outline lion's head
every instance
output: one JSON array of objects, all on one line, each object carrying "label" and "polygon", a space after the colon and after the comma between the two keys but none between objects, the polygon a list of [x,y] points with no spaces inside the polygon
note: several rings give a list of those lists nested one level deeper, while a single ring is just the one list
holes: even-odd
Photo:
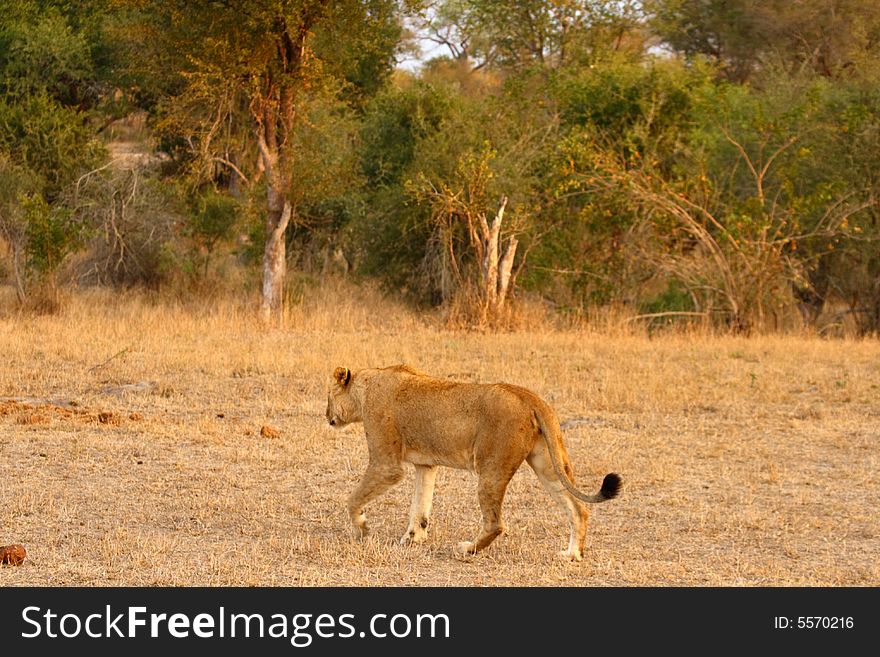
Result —
[{"label": "lion's head", "polygon": [[333,374],[328,393],[328,402],[326,412],[326,417],[330,425],[336,428],[341,428],[350,423],[362,421],[359,405],[351,394],[352,382],[352,373],[348,368],[337,367]]}]

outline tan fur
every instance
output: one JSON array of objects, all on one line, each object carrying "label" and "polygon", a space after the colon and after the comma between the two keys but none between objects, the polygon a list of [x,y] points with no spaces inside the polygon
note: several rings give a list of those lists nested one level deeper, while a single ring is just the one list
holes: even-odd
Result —
[{"label": "tan fur", "polygon": [[340,367],[334,371],[329,391],[326,417],[331,426],[340,427],[353,422],[364,422],[370,462],[359,484],[346,504],[358,538],[367,535],[364,507],[403,478],[403,462],[413,463],[417,472],[408,528],[400,543],[417,543],[425,540],[437,467],[442,466],[472,470],[479,476],[478,496],[483,518],[482,531],[476,542],[459,543],[461,553],[476,553],[486,547],[505,530],[500,510],[509,481],[525,459],[541,482],[567,514],[570,525],[569,547],[563,554],[570,559],[581,560],[589,517],[586,505],[615,497],[620,480],[615,474],[608,475],[600,493],[588,497],[573,487],[574,475],[555,412],[532,391],[510,384],[472,384],[433,378],[405,364],[379,369],[366,369],[355,372]]}]

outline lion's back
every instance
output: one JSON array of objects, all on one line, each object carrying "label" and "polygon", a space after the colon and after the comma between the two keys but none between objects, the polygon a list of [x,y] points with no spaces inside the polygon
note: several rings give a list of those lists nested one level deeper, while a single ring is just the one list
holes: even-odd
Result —
[{"label": "lion's back", "polygon": [[377,419],[381,417],[392,421],[397,430],[406,442],[432,443],[432,447],[442,449],[442,443],[453,443],[457,449],[464,442],[470,443],[483,434],[495,434],[497,430],[523,428],[532,425],[533,410],[540,399],[527,389],[507,384],[463,382],[430,377],[404,364],[383,369],[382,376],[372,382],[373,393],[369,395],[368,413]]}]

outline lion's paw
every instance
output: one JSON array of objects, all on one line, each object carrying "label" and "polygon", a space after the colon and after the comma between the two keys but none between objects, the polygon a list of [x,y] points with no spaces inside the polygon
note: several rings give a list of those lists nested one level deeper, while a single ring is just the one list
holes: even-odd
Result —
[{"label": "lion's paw", "polygon": [[471,555],[475,554],[475,543],[468,541],[464,541],[458,543],[456,550],[458,554],[467,555]]},{"label": "lion's paw", "polygon": [[419,528],[420,529],[411,529],[401,537],[399,543],[402,545],[414,545],[424,543],[427,539],[427,532]]},{"label": "lion's paw", "polygon": [[564,560],[578,562],[582,560],[582,554],[578,551],[565,550],[557,553],[558,556]]}]

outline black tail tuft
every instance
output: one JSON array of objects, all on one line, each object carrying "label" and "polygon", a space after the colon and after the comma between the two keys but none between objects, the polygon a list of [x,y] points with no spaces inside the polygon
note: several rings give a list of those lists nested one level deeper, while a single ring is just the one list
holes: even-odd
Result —
[{"label": "black tail tuft", "polygon": [[606,500],[614,498],[618,495],[622,485],[622,479],[617,473],[608,473],[604,479],[600,491],[600,495]]}]

